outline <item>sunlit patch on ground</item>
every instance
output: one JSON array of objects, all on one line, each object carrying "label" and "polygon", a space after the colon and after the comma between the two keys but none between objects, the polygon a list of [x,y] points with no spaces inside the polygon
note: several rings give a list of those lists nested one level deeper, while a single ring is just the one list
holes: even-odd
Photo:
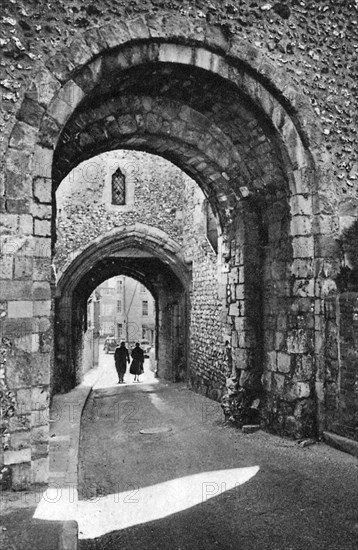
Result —
[{"label": "sunlit patch on ground", "polygon": [[62,492],[58,489],[50,489],[45,493],[35,513],[34,518],[48,520],[75,520],[79,523],[79,539],[90,539],[100,537],[110,532],[121,530],[141,524],[161,519],[171,515],[201,504],[249,481],[259,470],[258,466],[204,472],[167,481],[146,487],[132,487],[124,492],[98,497],[92,500],[77,501],[77,492],[68,488]]}]

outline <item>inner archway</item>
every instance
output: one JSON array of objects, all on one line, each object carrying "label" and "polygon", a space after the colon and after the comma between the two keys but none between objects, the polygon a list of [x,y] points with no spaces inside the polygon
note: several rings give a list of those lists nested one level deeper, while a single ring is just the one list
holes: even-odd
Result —
[{"label": "inner archway", "polygon": [[[63,274],[57,286],[56,315],[57,322],[56,331],[56,366],[54,374],[54,391],[64,391],[72,387],[81,380],[83,361],[83,341],[87,326],[86,321],[88,299],[98,286],[109,279],[121,275],[134,279],[147,288],[156,302],[156,356],[158,376],[171,379],[176,376],[172,366],[176,366],[175,353],[182,349],[185,361],[188,353],[187,335],[188,331],[186,324],[188,317],[188,295],[190,287],[190,275],[177,249],[168,250],[170,243],[164,233],[139,225],[131,228],[124,227],[92,243],[73,260]],[[157,246],[161,239],[166,246],[167,250]],[[173,328],[180,318],[180,325],[173,333]]]}]

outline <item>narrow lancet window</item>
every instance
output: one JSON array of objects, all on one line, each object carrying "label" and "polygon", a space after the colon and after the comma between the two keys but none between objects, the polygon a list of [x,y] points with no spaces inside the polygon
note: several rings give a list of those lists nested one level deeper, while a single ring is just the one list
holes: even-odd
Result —
[{"label": "narrow lancet window", "polygon": [[121,171],[119,167],[112,175],[112,205],[126,205],[125,180],[125,176]]}]

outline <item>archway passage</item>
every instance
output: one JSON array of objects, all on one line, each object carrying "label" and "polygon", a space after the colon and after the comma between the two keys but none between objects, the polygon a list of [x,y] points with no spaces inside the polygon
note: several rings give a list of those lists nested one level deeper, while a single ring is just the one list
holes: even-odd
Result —
[{"label": "archway passage", "polygon": [[84,351],[87,326],[87,300],[100,284],[115,276],[122,275],[134,279],[149,290],[155,300],[156,306],[156,327],[155,356],[158,376],[175,380],[186,377],[185,369],[179,372],[179,364],[187,365],[188,345],[188,301],[190,274],[179,255],[164,249],[170,247],[169,242],[164,240],[165,235],[159,231],[155,232],[156,241],[154,250],[148,234],[150,228],[143,232],[138,228],[124,228],[99,242],[93,243],[72,262],[64,272],[57,287],[56,312],[56,333],[55,364],[53,376],[53,392],[67,391],[81,381],[84,368]]},{"label": "archway passage", "polygon": [[[219,334],[212,334],[206,345],[213,346],[227,338],[234,350],[234,372],[229,373],[248,391],[249,401],[260,395],[266,418],[273,428],[297,434],[302,433],[301,416],[305,416],[303,432],[311,432],[314,424],[311,414],[315,401],[311,392],[313,379],[291,380],[298,354],[311,357],[314,336],[313,307],[314,273],[301,267],[312,256],[313,248],[311,195],[315,187],[310,153],[306,150],[308,135],[296,118],[294,123],[286,113],[284,97],[269,93],[261,82],[254,78],[243,64],[229,62],[222,56],[200,48],[144,40],[137,44],[129,43],[108,51],[72,75],[63,99],[70,108],[64,118],[63,103],[54,103],[49,114],[60,130],[53,158],[52,179],[55,186],[80,162],[105,151],[124,148],[151,152],[170,160],[188,174],[199,184],[220,224],[223,242],[218,257],[219,276],[212,289],[222,301],[222,321]],[[193,342],[190,364],[194,366],[189,375],[194,388],[207,394],[223,395],[223,375],[209,375],[198,353],[203,343]],[[299,281],[291,286],[288,279],[293,269]],[[214,362],[218,366],[223,357],[222,348]],[[199,290],[205,294],[210,284],[208,280]],[[52,139],[44,127],[43,141]],[[302,399],[307,400],[307,406],[302,406]],[[267,392],[262,394],[262,382]]]},{"label": "archway passage", "polygon": [[[195,279],[197,307],[215,291],[221,306],[220,320],[207,343],[198,345],[194,359],[193,386],[207,394],[214,384],[223,389],[226,377],[217,374],[224,361],[219,341],[228,340],[232,346],[233,370],[230,374],[234,390],[251,384],[251,397],[259,392],[264,421],[277,431],[300,437],[315,432],[317,402],[323,404],[322,356],[323,340],[316,336],[323,326],[322,297],[334,284],[324,265],[324,258],[336,255],[329,250],[331,214],[326,214],[317,186],[326,194],[325,176],[316,171],[316,161],[325,167],[321,137],[315,125],[315,118],[306,98],[254,47],[234,37],[228,40],[221,30],[170,17],[155,18],[148,16],[84,32],[71,47],[48,59],[35,76],[33,85],[26,93],[7,149],[5,177],[7,200],[12,201],[23,217],[23,237],[14,243],[26,259],[16,273],[9,300],[9,327],[24,325],[19,315],[24,312],[30,337],[23,340],[14,336],[15,352],[7,368],[10,374],[16,371],[16,363],[24,348],[36,365],[41,364],[41,378],[31,372],[25,386],[32,396],[31,410],[36,410],[40,392],[42,409],[48,406],[50,364],[53,356],[51,295],[51,238],[55,223],[54,211],[51,225],[51,203],[56,187],[78,162],[104,151],[123,148],[148,151],[171,160],[199,184],[220,223],[222,242],[218,249],[217,279],[209,269]],[[43,446],[35,432],[26,444],[26,460],[37,457]],[[207,345],[216,355],[209,366],[200,358],[200,350]],[[161,247],[157,245],[150,250],[155,258],[167,263]],[[40,461],[34,468],[34,480],[43,479]],[[21,400],[23,387],[15,380],[12,384]],[[179,264],[174,258],[169,264],[174,273]],[[10,280],[13,276],[12,263],[5,276]],[[76,295],[69,281],[69,296]],[[4,244],[12,247],[12,235]]]}]

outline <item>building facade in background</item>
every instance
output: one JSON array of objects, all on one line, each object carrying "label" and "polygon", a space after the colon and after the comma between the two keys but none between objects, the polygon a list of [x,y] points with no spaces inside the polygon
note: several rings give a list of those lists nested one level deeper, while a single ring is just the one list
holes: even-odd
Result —
[{"label": "building facade in background", "polygon": [[101,337],[114,336],[118,341],[122,340],[131,343],[147,340],[153,346],[155,342],[155,302],[151,294],[145,286],[132,278],[125,276],[119,276],[109,279],[96,288],[96,292],[99,296],[100,308],[100,315],[99,324]]}]

